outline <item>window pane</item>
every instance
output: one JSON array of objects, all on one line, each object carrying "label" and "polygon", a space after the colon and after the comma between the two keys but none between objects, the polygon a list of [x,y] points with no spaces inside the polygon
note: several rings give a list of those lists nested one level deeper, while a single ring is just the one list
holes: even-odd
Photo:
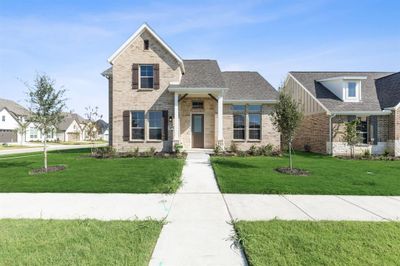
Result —
[{"label": "window pane", "polygon": [[202,109],[203,107],[203,102],[201,101],[193,101],[192,104],[192,108],[195,109]]},{"label": "window pane", "polygon": [[235,128],[234,133],[234,139],[245,139],[245,130],[239,129],[241,130],[236,130]]},{"label": "window pane", "polygon": [[144,112],[142,111],[136,111],[132,112],[132,127],[144,127]]},{"label": "window pane", "polygon": [[360,143],[368,143],[368,138],[367,121],[360,121],[360,122],[357,126],[357,133]]},{"label": "window pane", "polygon": [[161,128],[162,124],[162,112],[160,111],[153,111],[149,112],[149,126],[153,128],[153,127],[160,128]]},{"label": "window pane", "polygon": [[202,116],[197,115],[193,117],[193,132],[198,133],[202,133],[202,127],[203,129],[202,120]]},{"label": "window pane", "polygon": [[153,66],[151,65],[141,65],[140,67],[140,71],[141,77],[145,76],[148,77],[152,77],[153,75]]},{"label": "window pane", "polygon": [[232,105],[232,111],[237,112],[244,112],[245,110],[245,105]]},{"label": "window pane", "polygon": [[261,115],[259,114],[249,114],[249,128],[256,128],[256,129],[260,128],[261,122]]},{"label": "window pane", "polygon": [[349,82],[348,85],[348,97],[356,97],[356,83],[354,82]]},{"label": "window pane", "polygon": [[144,139],[144,129],[132,129],[132,139]]},{"label": "window pane", "polygon": [[248,107],[248,111],[251,112],[261,112],[261,105],[249,105]]},{"label": "window pane", "polygon": [[249,130],[249,138],[252,139],[260,139],[260,130]]},{"label": "window pane", "polygon": [[140,83],[140,87],[143,88],[153,88],[153,78],[143,78],[142,76]]},{"label": "window pane", "polygon": [[234,128],[245,128],[245,116],[243,115],[234,115],[233,129]]},{"label": "window pane", "polygon": [[160,129],[150,129],[149,132],[149,138],[152,139],[161,140],[162,138],[162,130]]}]

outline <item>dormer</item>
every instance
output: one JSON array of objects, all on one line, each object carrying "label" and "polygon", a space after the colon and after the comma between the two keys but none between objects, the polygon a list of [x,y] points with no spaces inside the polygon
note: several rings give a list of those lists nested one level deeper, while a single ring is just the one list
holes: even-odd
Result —
[{"label": "dormer", "polygon": [[344,102],[360,102],[362,99],[362,81],[368,78],[364,76],[339,76],[341,77],[336,77],[318,80],[317,81],[323,85],[333,93]]}]

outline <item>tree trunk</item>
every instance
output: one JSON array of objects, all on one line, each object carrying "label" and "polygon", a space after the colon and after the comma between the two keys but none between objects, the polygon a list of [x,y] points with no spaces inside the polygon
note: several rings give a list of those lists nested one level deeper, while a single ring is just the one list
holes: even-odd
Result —
[{"label": "tree trunk", "polygon": [[44,148],[43,146],[44,150],[44,166],[46,173],[48,168],[47,161],[47,134],[44,134]]},{"label": "tree trunk", "polygon": [[289,152],[289,165],[291,170],[293,170],[292,155],[292,148],[291,141],[288,142]]}]

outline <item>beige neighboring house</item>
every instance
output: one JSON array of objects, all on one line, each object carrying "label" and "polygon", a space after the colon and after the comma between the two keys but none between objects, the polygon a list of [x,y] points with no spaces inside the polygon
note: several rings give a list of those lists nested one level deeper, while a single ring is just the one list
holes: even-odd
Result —
[{"label": "beige neighboring house", "polygon": [[184,149],[203,148],[213,148],[217,145],[228,148],[233,141],[242,149],[247,149],[252,145],[262,145],[271,144],[280,149],[280,136],[271,123],[271,112],[278,98],[278,93],[259,73],[246,71],[221,71],[217,61],[206,59],[184,60],[155,33],[147,24],[143,24],[108,60],[112,66],[101,74],[109,79],[109,143],[119,151],[126,151],[138,147],[143,150],[154,146],[157,150],[171,151],[175,144],[182,144]]},{"label": "beige neighboring house", "polygon": [[17,103],[11,100],[5,99],[0,98],[0,144],[5,143],[20,143],[25,141],[25,135],[27,134],[22,134],[18,129],[22,123],[26,123],[25,122],[30,114],[29,110]]},{"label": "beige neighboring house", "polygon": [[85,140],[85,132],[83,129],[84,125],[83,121],[85,120],[79,115],[74,113],[65,113],[63,114],[64,118],[63,120],[57,127],[57,140],[62,141],[68,142],[81,141]]},{"label": "beige neighboring house", "polygon": [[301,106],[304,111],[305,115],[294,141],[294,148],[299,150],[308,149],[314,152],[338,155],[350,155],[350,148],[343,140],[344,123],[356,119],[360,121],[357,129],[360,141],[354,150],[359,154],[368,151],[372,154],[381,154],[387,152],[400,157],[400,73],[386,72],[289,72],[283,90],[291,95]]}]

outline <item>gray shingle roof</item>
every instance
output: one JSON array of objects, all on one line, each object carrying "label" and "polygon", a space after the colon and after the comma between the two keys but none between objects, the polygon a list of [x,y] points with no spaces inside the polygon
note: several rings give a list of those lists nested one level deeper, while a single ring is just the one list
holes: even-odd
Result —
[{"label": "gray shingle roof", "polygon": [[108,123],[101,119],[97,120],[96,123],[97,129],[98,129],[100,134],[102,134],[107,130],[109,126]]},{"label": "gray shingle roof", "polygon": [[381,78],[376,80],[376,85],[378,97],[380,104],[382,108],[387,108],[394,107],[400,103],[400,72],[387,76]]},{"label": "gray shingle roof", "polygon": [[189,88],[224,88],[226,87],[218,64],[216,60],[210,60],[206,59],[204,60],[183,60],[185,68],[185,73],[182,77],[181,81],[179,85],[173,85],[174,87]]},{"label": "gray shingle roof", "polygon": [[75,119],[78,123],[79,123],[84,121],[84,117],[83,119],[79,114],[66,112],[64,113],[63,114],[64,118],[63,119],[59,124],[57,127],[57,130],[64,131],[68,129],[68,128]]},{"label": "gray shingle roof", "polygon": [[[378,97],[375,81],[383,77],[393,74],[393,72],[289,72],[314,96],[329,110],[333,112],[350,111],[378,111],[382,110]],[[364,76],[368,78],[361,81],[361,97],[363,99],[359,102],[344,102],[323,85],[316,80],[318,80],[336,77],[341,77],[344,76]]]},{"label": "gray shingle roof", "polygon": [[30,111],[24,107],[15,102],[11,100],[0,98],[0,110],[4,109],[2,108],[7,108],[8,111],[13,113],[13,115],[18,116],[26,116],[30,115]]},{"label": "gray shingle roof", "polygon": [[109,68],[102,72],[101,75],[105,76],[103,77],[108,77],[112,75],[112,67],[109,67]]},{"label": "gray shingle roof", "polygon": [[227,71],[222,73],[223,77],[226,85],[229,89],[226,94],[225,99],[229,101],[230,100],[278,100],[278,93],[267,80],[264,79],[258,72],[238,71]]}]

